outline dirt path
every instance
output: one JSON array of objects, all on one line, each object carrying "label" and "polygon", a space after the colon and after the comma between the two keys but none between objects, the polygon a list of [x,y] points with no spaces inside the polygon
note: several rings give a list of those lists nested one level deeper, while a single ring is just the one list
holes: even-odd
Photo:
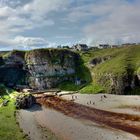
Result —
[{"label": "dirt path", "polygon": [[140,116],[136,115],[132,115],[120,113],[116,113],[102,110],[85,106],[80,104],[68,101],[61,98],[55,97],[50,97],[46,99],[45,98],[39,99],[38,98],[38,102],[45,106],[49,107],[61,112],[66,115],[77,119],[81,119],[88,120],[107,126],[117,129],[125,131],[135,135],[138,137],[140,137]]}]

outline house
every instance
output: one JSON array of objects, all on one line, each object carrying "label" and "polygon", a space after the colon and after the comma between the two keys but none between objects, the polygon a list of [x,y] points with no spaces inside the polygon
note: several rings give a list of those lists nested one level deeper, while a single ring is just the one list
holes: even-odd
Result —
[{"label": "house", "polygon": [[70,49],[70,47],[68,46],[62,46],[60,45],[56,47],[59,49]]},{"label": "house", "polygon": [[126,47],[138,45],[135,43],[126,43],[121,45],[123,46],[121,47]]},{"label": "house", "polygon": [[110,48],[112,47],[108,44],[99,44],[98,48],[101,49],[105,49]]},{"label": "house", "polygon": [[77,44],[72,47],[72,48],[77,51],[84,51],[88,50],[88,46],[85,44]]},{"label": "house", "polygon": [[120,46],[118,45],[111,45],[111,48],[118,48]]},{"label": "house", "polygon": [[90,46],[88,50],[93,51],[100,49],[96,46],[92,47],[94,46]]}]

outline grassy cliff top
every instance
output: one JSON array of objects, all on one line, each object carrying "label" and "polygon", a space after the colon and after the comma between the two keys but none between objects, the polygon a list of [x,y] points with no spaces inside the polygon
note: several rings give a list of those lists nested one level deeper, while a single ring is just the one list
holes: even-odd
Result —
[{"label": "grassy cliff top", "polygon": [[50,64],[57,64],[64,65],[62,64],[69,62],[73,62],[71,63],[75,62],[76,58],[80,56],[78,54],[67,49],[58,49],[52,48],[50,49],[37,49],[29,51],[26,52],[25,57],[25,61],[29,64],[31,64],[33,59],[31,58],[36,58],[36,60],[39,64],[40,63],[44,61],[45,63],[46,59]]},{"label": "grassy cliff top", "polygon": [[7,58],[10,56],[15,55],[24,59],[24,58],[26,51],[16,50],[12,50],[14,51],[1,51],[0,53],[0,57]]},{"label": "grassy cliff top", "polygon": [[70,50],[66,49],[49,48],[48,48],[40,48],[42,49],[37,49],[26,51],[18,50],[8,51],[4,51],[0,52],[0,57],[7,58],[14,55],[23,59],[25,59],[25,61],[30,59],[32,58],[36,58],[42,60],[46,60],[46,59],[54,61],[57,59],[70,59],[74,56],[78,56],[78,54]]},{"label": "grassy cliff top", "polygon": [[88,64],[91,60],[95,58],[100,58],[109,57],[111,58],[103,63],[99,64],[92,69],[91,71],[97,72],[100,73],[110,73],[118,75],[119,74],[123,74],[125,73],[127,69],[132,69],[133,71],[137,71],[140,66],[140,46],[129,46],[131,47],[126,47],[114,48],[104,49],[95,51],[91,51],[83,53],[81,53],[82,58],[87,66]]},{"label": "grassy cliff top", "polygon": [[63,54],[64,55],[75,54],[75,53],[67,49],[63,49],[51,48],[43,48],[39,49],[36,49],[28,51],[26,51],[26,55],[29,56],[29,55],[32,56],[39,56],[43,57],[47,55],[49,57],[53,56],[53,57],[62,55]]},{"label": "grassy cliff top", "polygon": [[[110,81],[107,80],[105,75],[110,75],[114,77],[118,78],[118,79],[130,74],[131,75],[139,74],[140,72],[140,47],[139,45],[135,45],[135,46],[124,47],[116,48],[103,49],[94,51],[81,52],[80,54],[84,62],[85,66],[87,66],[89,69],[92,76],[92,81],[85,87],[80,91],[85,92],[96,92],[100,91],[100,89],[105,89],[105,93],[106,91],[110,85]],[[103,58],[108,58],[106,57],[110,58],[98,64],[92,67],[91,68],[90,62],[94,59],[98,58],[102,59]],[[101,82],[103,86],[101,88],[100,84]],[[99,89],[97,91],[94,89]],[[96,84],[96,88],[95,87]]]}]

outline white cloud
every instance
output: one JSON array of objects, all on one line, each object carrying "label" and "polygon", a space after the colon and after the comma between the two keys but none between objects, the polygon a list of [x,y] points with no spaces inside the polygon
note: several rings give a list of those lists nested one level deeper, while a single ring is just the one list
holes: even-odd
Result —
[{"label": "white cloud", "polygon": [[67,1],[69,0],[50,0],[52,1],[48,0],[50,1],[46,0],[33,0],[32,2],[27,4],[23,7],[26,12],[32,12],[37,14],[38,15],[43,15],[48,13],[52,11],[58,11],[66,8],[64,7],[67,6],[69,2]]},{"label": "white cloud", "polygon": [[50,12],[57,11],[65,9],[66,5],[68,4],[68,1],[66,0],[53,0],[49,1],[45,0],[34,0],[32,1],[30,3],[30,1],[26,4],[22,6],[17,5],[19,6],[13,8],[8,5],[8,0],[5,4],[1,4],[0,2],[0,34],[12,34],[19,33],[24,31],[41,27],[46,26],[51,26],[55,24],[53,20],[48,18],[48,15]]},{"label": "white cloud", "polygon": [[109,13],[113,11],[114,7],[115,7],[125,2],[121,2],[120,0],[112,0],[114,1],[108,0],[104,0],[100,1],[100,0],[96,3],[92,3],[76,6],[78,7],[73,7],[68,11],[70,11],[68,15],[68,17],[66,17],[66,20],[73,22],[77,22],[82,20],[86,20],[88,16],[89,17],[95,17],[104,16]]},{"label": "white cloud", "polygon": [[1,49],[4,48],[7,50],[12,48],[10,47],[14,47],[16,49],[31,49],[47,47],[51,45],[46,39],[37,37],[27,37],[21,36],[17,36],[13,39],[6,39],[0,40],[1,47],[2,46],[4,47],[1,48],[0,46],[0,50],[3,50]]},{"label": "white cloud", "polygon": [[11,16],[14,14],[15,14],[16,11],[13,9],[7,6],[3,7],[0,7],[0,17],[4,17]]},{"label": "white cloud", "polygon": [[[107,1],[113,6],[107,9],[109,10],[110,8],[111,10],[107,15],[102,17],[94,23],[92,23],[88,25],[84,28],[84,32],[86,36],[86,40],[88,40],[89,44],[94,44],[102,42],[103,43],[115,43],[120,41],[121,42],[139,42],[140,40],[140,17],[139,19],[140,13],[140,2],[135,3],[131,4],[130,3],[122,2],[118,0],[117,2],[118,3],[114,5],[114,3],[109,0]],[[106,7],[106,5],[101,4],[101,8],[105,6],[105,8],[100,9],[107,12]]]},{"label": "white cloud", "polygon": [[21,46],[25,46],[23,45],[28,46],[33,46],[40,45],[38,46],[45,45],[47,44],[47,42],[45,39],[41,38],[33,37],[28,37],[18,36],[13,40],[16,44],[20,44]]},{"label": "white cloud", "polygon": [[[0,44],[3,44],[9,48],[9,46],[28,46],[32,49],[32,46],[40,46],[39,41],[43,42],[42,38],[26,37],[20,36],[21,32],[26,35],[35,33],[39,36],[39,35],[44,36],[46,32],[46,36],[53,40],[57,42],[63,41],[62,44],[68,40],[75,41],[82,37],[84,38],[80,40],[84,43],[87,42],[88,44],[105,43],[112,43],[120,41],[125,42],[130,42],[134,41],[138,42],[140,39],[140,0],[134,0],[131,3],[126,0],[80,0],[18,0],[1,0],[4,1],[0,5],[0,31],[1,37]],[[47,45],[56,46],[56,44],[48,43],[47,41]],[[51,29],[45,27],[47,26],[53,26],[51,34]],[[35,31],[32,33],[31,30]],[[77,39],[75,38],[77,35]]]},{"label": "white cloud", "polygon": [[29,1],[24,4],[20,5],[22,0],[18,1],[11,1],[7,0],[5,1],[0,1],[0,34],[2,35],[0,41],[0,50],[2,50],[2,48],[9,49],[13,48],[20,49],[29,49],[41,47],[45,47],[56,46],[56,44],[54,43],[50,43],[44,39],[43,38],[31,37],[17,36],[22,32],[26,31],[27,32],[31,29],[42,28],[46,26],[51,26],[55,24],[53,20],[47,17],[50,12],[56,12],[65,10],[65,7],[68,5],[69,1],[67,0],[53,0],[49,1],[45,0],[35,0]]}]

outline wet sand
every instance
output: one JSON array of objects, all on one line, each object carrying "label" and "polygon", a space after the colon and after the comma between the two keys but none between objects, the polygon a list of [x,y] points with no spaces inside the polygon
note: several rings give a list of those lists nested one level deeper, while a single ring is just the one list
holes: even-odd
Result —
[{"label": "wet sand", "polygon": [[35,118],[37,112],[40,111],[38,112],[42,111],[41,112],[43,111],[41,106],[37,105],[34,105],[31,109],[25,110],[20,110],[18,111],[16,117],[17,115],[17,121],[18,121],[20,126],[23,130],[23,132],[27,135],[30,140],[58,140],[58,138],[47,128],[42,126],[37,122],[36,117]]},{"label": "wet sand", "polygon": [[[60,94],[62,98],[68,100],[72,100],[77,103],[87,106],[96,108],[98,109],[105,110],[113,112],[124,113],[131,114],[140,115],[140,96],[131,96],[119,95],[103,94],[95,94],[97,95],[89,94],[78,94],[80,93],[74,94],[68,94],[68,92],[62,92],[58,93]],[[105,97],[103,96],[105,95]]]},{"label": "wet sand", "polygon": [[61,140],[134,140],[138,139],[134,136],[130,134],[123,132],[110,128],[105,127],[102,125],[100,125],[91,121],[80,119],[77,118],[77,119],[68,116],[55,110],[50,109],[45,107],[43,107],[44,112],[38,112],[36,115],[36,117],[39,123],[40,124],[44,127],[50,128],[50,130],[54,132]]},{"label": "wet sand", "polygon": [[107,111],[94,108],[88,107],[87,107],[83,105],[65,100],[61,98],[55,97],[49,97],[46,99],[39,99],[38,102],[46,106],[47,107],[52,108],[70,117],[72,117],[78,119],[89,120],[93,122],[95,122],[99,124],[108,126],[114,128],[122,130],[133,134],[139,137],[140,137],[140,116],[136,115],[125,114],[121,113],[116,113]]},{"label": "wet sand", "polygon": [[[33,111],[26,110],[21,110],[19,116],[21,116],[20,123],[21,128],[29,131],[33,131],[30,126],[28,129],[28,124],[31,119],[36,121],[34,122],[30,122],[45,129],[46,128],[55,136],[57,136],[57,139],[64,140],[138,140],[140,136],[140,121],[139,108],[140,100],[139,96],[121,96],[107,95],[107,97],[101,98],[102,94],[98,95],[83,95],[79,94],[67,95],[64,94],[64,96],[60,96],[63,98],[53,97],[38,99],[38,102],[42,105],[41,109],[35,110],[33,107]],[[54,140],[50,137],[42,137],[45,133],[42,131],[34,129],[34,132],[32,135],[37,131],[37,134],[39,134],[39,138],[35,139],[35,136],[30,139],[32,140]],[[33,114],[32,117],[28,117],[31,113]],[[123,109],[125,111],[122,113]],[[49,135],[51,134],[46,134]]]}]

